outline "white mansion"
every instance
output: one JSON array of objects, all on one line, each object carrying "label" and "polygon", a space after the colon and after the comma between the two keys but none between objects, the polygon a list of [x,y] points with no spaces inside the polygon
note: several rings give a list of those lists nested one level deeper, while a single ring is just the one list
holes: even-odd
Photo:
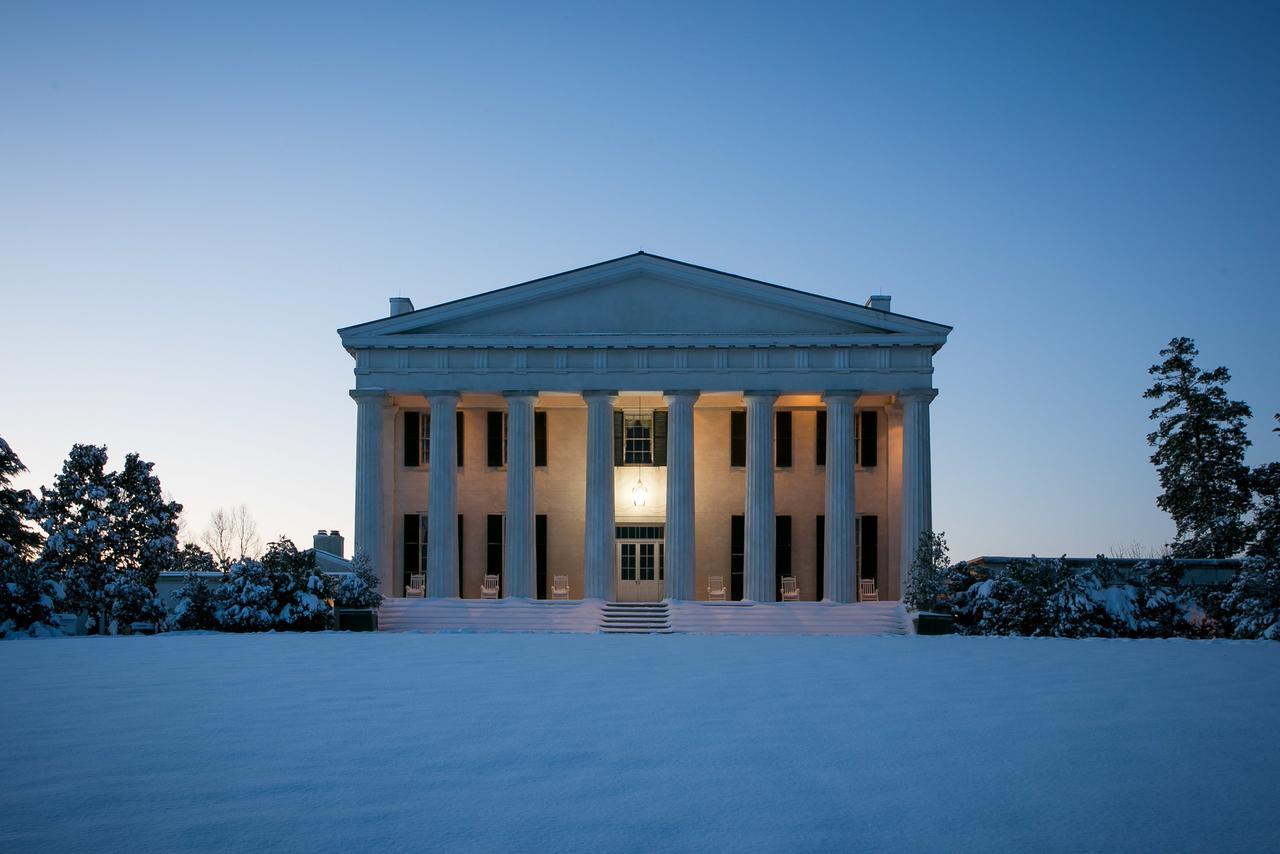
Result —
[{"label": "white mansion", "polygon": [[567,576],[570,598],[624,601],[707,599],[714,579],[721,579],[727,600],[776,601],[785,578],[801,600],[855,601],[860,579],[874,582],[882,599],[900,599],[904,573],[920,533],[931,527],[929,404],[935,395],[932,361],[951,328],[891,312],[885,295],[855,305],[642,252],[417,311],[407,298],[392,298],[390,316],[339,330],[343,346],[355,359],[357,418],[355,547],[369,554],[387,595],[404,596],[410,576],[425,576],[425,596],[478,598],[486,575],[498,577],[501,598],[547,599],[552,577]]}]

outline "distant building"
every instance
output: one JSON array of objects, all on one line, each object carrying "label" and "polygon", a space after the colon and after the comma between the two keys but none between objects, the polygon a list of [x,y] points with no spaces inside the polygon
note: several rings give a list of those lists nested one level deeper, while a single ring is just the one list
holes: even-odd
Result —
[{"label": "distant building", "polygon": [[801,600],[856,601],[859,578],[875,581],[881,598],[897,600],[919,533],[931,527],[929,403],[934,398],[933,361],[951,327],[890,312],[887,295],[857,305],[644,253],[628,256],[416,311],[408,298],[392,298],[390,316],[339,330],[343,345],[355,360],[357,431],[355,548],[368,552],[387,596],[403,596],[410,576],[422,575],[430,597],[478,597],[486,574],[499,577],[502,597],[547,598],[550,577],[567,575],[572,596],[626,601],[707,599],[712,577],[722,578],[729,599],[776,601],[784,577],[794,578]]}]

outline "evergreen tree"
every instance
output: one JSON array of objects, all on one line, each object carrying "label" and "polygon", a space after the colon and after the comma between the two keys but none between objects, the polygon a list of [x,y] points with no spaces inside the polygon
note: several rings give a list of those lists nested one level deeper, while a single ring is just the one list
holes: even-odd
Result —
[{"label": "evergreen tree", "polygon": [[[174,606],[167,620],[167,627],[172,630],[214,630],[219,627],[218,616],[218,595],[214,588],[198,573],[205,570],[189,569],[184,583],[176,593]],[[212,559],[209,555],[209,566],[212,567]]]},{"label": "evergreen tree", "polygon": [[374,573],[367,553],[363,550],[357,550],[352,560],[350,573],[340,580],[334,592],[334,600],[339,607],[350,608],[379,608],[383,598],[378,589],[378,578]]},{"label": "evergreen tree", "polygon": [[112,518],[113,550],[117,558],[117,570],[135,576],[133,583],[154,590],[160,573],[174,569],[177,551],[178,517],[182,509],[182,504],[164,500],[159,479],[152,473],[153,463],[142,460],[137,453],[126,455],[125,465],[114,478],[114,492],[109,511]]},{"label": "evergreen tree", "polygon": [[928,612],[935,611],[948,612],[950,607],[947,601],[948,587],[948,573],[950,566],[949,551],[945,538],[945,532],[922,531],[909,574],[905,599],[907,605],[914,610]]},{"label": "evergreen tree", "polygon": [[277,609],[271,578],[267,570],[261,562],[249,558],[232,565],[227,572],[226,579],[217,594],[217,614],[219,626],[224,630],[245,632],[270,630],[275,624]]},{"label": "evergreen tree", "polygon": [[333,593],[331,580],[317,566],[313,549],[299,551],[291,540],[283,538],[269,544],[262,560],[271,581],[276,609],[275,616],[278,628],[299,631],[320,630],[332,628],[333,614],[329,601]]},{"label": "evergreen tree", "polygon": [[106,447],[76,444],[72,449],[52,487],[41,487],[41,497],[35,503],[34,517],[47,536],[39,560],[40,568],[62,581],[69,606],[75,611],[95,616],[97,632],[105,632],[112,607],[110,588],[116,573],[110,510],[114,493],[114,477],[106,471],[107,456]]},{"label": "evergreen tree", "polygon": [[[1254,510],[1250,527],[1251,541],[1247,550],[1248,555],[1266,558],[1274,563],[1280,563],[1280,462],[1273,462],[1255,468],[1250,476],[1254,500]],[[1280,426],[1272,430],[1280,435]],[[1280,423],[1280,412],[1274,418]]]},{"label": "evergreen tree", "polygon": [[10,480],[27,469],[5,440],[0,436],[0,539],[11,547],[19,559],[28,560],[34,558],[41,544],[39,533],[25,524],[35,497],[29,490],[19,490],[9,486]]},{"label": "evergreen tree", "polygon": [[1180,336],[1159,352],[1165,360],[1148,370],[1157,379],[1143,396],[1160,401],[1149,416],[1159,424],[1146,440],[1155,450],[1150,459],[1157,469],[1162,490],[1156,504],[1173,518],[1177,534],[1170,548],[1177,557],[1227,558],[1241,551],[1247,542],[1246,515],[1251,507],[1250,473],[1243,456],[1249,443],[1244,428],[1252,410],[1243,402],[1228,400],[1225,388],[1231,377],[1225,366],[1203,371],[1194,364],[1198,351],[1191,339]]},{"label": "evergreen tree", "polygon": [[55,612],[57,603],[64,597],[61,585],[46,576],[38,565],[20,555],[8,542],[0,540],[0,638],[18,634],[37,636],[52,633],[59,625]]}]

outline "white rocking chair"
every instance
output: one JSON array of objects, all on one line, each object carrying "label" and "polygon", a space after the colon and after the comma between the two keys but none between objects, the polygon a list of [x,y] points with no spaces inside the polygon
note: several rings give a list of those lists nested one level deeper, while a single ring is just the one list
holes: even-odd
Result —
[{"label": "white rocking chair", "polygon": [[421,598],[425,596],[425,591],[424,574],[411,574],[405,590],[405,596]]},{"label": "white rocking chair", "polygon": [[481,599],[497,599],[499,594],[499,576],[495,575],[485,575],[481,588]]},{"label": "white rocking chair", "polygon": [[708,586],[708,598],[712,601],[726,601],[727,592],[722,576],[710,576]]},{"label": "white rocking chair", "polygon": [[879,602],[875,579],[860,579],[859,583],[860,601],[865,602]]},{"label": "white rocking chair", "polygon": [[781,597],[782,601],[799,601],[799,596],[798,586],[794,576],[784,576],[781,580]]},{"label": "white rocking chair", "polygon": [[569,584],[567,576],[563,575],[554,575],[551,588],[551,599],[567,599],[569,594]]}]

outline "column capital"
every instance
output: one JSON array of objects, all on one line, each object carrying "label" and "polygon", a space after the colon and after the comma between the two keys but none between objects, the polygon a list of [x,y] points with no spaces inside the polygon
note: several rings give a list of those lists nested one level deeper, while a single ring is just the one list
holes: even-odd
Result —
[{"label": "column capital", "polygon": [[824,403],[831,402],[843,402],[856,403],[862,394],[861,390],[849,390],[830,390],[822,392],[821,397]]},{"label": "column capital", "polygon": [[540,393],[535,390],[505,390],[500,393],[505,399],[514,399],[527,398],[533,402],[538,398]]},{"label": "column capital", "polygon": [[582,390],[581,395],[586,403],[606,401],[611,405],[616,401],[618,394],[618,390]]},{"label": "column capital", "polygon": [[701,390],[664,390],[662,394],[664,401],[669,404],[676,402],[682,402],[686,401],[690,403],[695,403],[701,394]]},{"label": "column capital", "polygon": [[752,399],[767,400],[771,402],[775,401],[780,395],[780,391],[776,390],[744,390],[742,393],[744,399]]},{"label": "column capital", "polygon": [[429,400],[438,399],[446,400],[451,398],[455,403],[460,397],[460,392],[455,389],[431,389],[424,390],[420,393]]},{"label": "column capital", "polygon": [[899,402],[918,401],[928,404],[938,395],[938,390],[930,388],[920,388],[916,389],[905,389],[897,392],[896,397]]},{"label": "column capital", "polygon": [[349,391],[350,397],[358,403],[368,400],[380,400],[385,402],[389,396],[386,388],[357,388]]}]

